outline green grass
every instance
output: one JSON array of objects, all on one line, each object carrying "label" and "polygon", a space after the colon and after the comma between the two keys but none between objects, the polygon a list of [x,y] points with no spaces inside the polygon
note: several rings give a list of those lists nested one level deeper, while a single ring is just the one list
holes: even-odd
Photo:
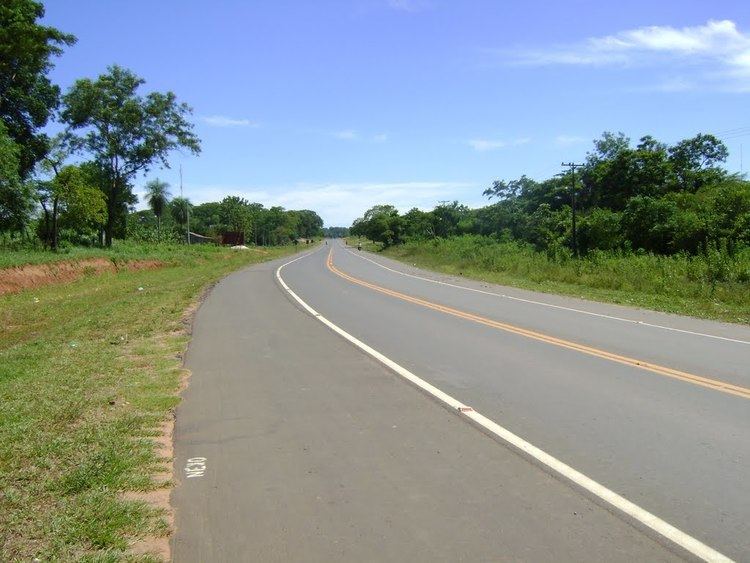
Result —
[{"label": "green grass", "polygon": [[[474,236],[428,241],[413,241],[383,250],[384,255],[421,267],[449,274],[459,275],[489,282],[545,292],[561,294],[728,322],[750,324],[750,249],[745,249],[732,258],[723,253],[713,252],[708,256],[657,256],[645,254],[592,253],[579,261],[566,257],[554,257],[513,242],[499,242],[489,238]],[[370,243],[365,248],[375,250],[380,248]]]},{"label": "green grass", "polygon": [[221,248],[211,245],[194,245],[190,247],[178,244],[150,244],[116,240],[111,248],[85,247],[64,248],[57,252],[52,252],[38,248],[23,248],[16,250],[3,250],[0,246],[0,269],[31,264],[51,263],[61,261],[75,261],[102,257],[111,259],[115,261],[123,261],[145,259],[153,259],[170,260],[184,254],[191,255],[215,252]]},{"label": "green grass", "polygon": [[128,545],[135,539],[169,533],[161,514],[144,503],[122,498],[127,491],[149,491],[166,485],[165,462],[155,454],[153,438],[178,401],[176,393],[181,375],[181,356],[187,344],[183,314],[209,284],[243,266],[294,252],[292,247],[270,248],[264,253],[195,246],[137,248],[129,244],[125,259],[150,258],[163,260],[168,266],[155,270],[127,271],[90,276],[62,285],[52,285],[0,297],[0,561],[61,560],[152,560],[127,554]]}]

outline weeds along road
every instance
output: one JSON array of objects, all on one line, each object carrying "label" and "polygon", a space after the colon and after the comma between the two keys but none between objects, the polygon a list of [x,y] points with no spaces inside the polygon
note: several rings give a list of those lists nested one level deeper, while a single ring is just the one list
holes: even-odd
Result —
[{"label": "weeds along road", "polygon": [[177,487],[173,496],[177,521],[174,551],[176,561],[233,560],[349,561],[354,560],[667,560],[681,557],[748,560],[750,550],[750,329],[515,290],[425,272],[332,242],[295,261],[261,264],[229,277],[216,287],[197,315],[187,365],[194,372],[178,412],[175,435]]}]

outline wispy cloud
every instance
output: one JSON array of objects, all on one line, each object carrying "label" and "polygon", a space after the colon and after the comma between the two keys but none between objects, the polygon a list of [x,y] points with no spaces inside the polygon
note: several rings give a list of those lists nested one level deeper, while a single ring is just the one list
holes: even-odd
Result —
[{"label": "wispy cloud", "polygon": [[372,135],[365,133],[361,133],[353,129],[345,129],[343,130],[335,131],[330,134],[335,138],[344,141],[360,141],[378,143],[385,143],[388,139],[388,135],[385,133],[379,133]]},{"label": "wispy cloud", "polygon": [[[722,81],[729,87],[750,88],[750,34],[741,32],[734,21],[728,20],[709,20],[706,24],[689,27],[649,26],[624,31],[611,35],[588,38],[582,42],[539,49],[527,49],[500,52],[505,59],[515,64],[539,66],[551,65],[606,66],[610,65],[633,66],[704,67],[701,77],[703,81],[717,82]],[[693,82],[680,77],[673,77],[662,89],[672,91],[689,89],[695,86]]]},{"label": "wispy cloud", "polygon": [[358,138],[358,134],[356,131],[349,129],[343,130],[334,132],[333,135],[336,138],[342,140],[354,140]]},{"label": "wispy cloud", "polygon": [[219,201],[228,195],[234,195],[269,206],[279,205],[288,209],[315,209],[321,216],[327,225],[346,226],[374,205],[388,203],[395,205],[402,213],[413,207],[429,210],[440,201],[457,199],[472,205],[482,205],[482,186],[467,182],[407,181],[386,183],[302,183],[283,186],[262,187],[218,185],[186,185],[186,193],[194,203]]},{"label": "wispy cloud", "polygon": [[409,12],[418,12],[430,7],[432,3],[427,0],[386,0],[387,6],[395,10]]},{"label": "wispy cloud", "polygon": [[472,139],[465,142],[478,152],[483,152],[497,150],[510,147],[522,145],[526,144],[530,142],[530,138],[525,137],[512,140],[490,139]]},{"label": "wispy cloud", "polygon": [[208,125],[216,127],[257,127],[258,124],[248,119],[240,119],[219,115],[213,115],[211,116],[205,116],[201,117],[201,120]]},{"label": "wispy cloud", "polygon": [[563,135],[565,134],[556,136],[554,140],[555,144],[562,147],[566,147],[575,145],[580,144],[586,142],[586,138],[580,136],[570,135]]}]

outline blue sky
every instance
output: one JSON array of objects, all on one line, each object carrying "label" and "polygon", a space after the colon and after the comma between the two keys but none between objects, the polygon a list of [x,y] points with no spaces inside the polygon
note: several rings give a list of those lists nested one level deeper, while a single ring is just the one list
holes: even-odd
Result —
[{"label": "blue sky", "polygon": [[346,225],[375,203],[393,203],[403,210],[415,206],[429,209],[439,201],[456,199],[471,205],[483,204],[482,190],[494,180],[527,174],[540,180],[560,171],[559,162],[583,159],[593,139],[606,130],[623,131],[635,140],[646,133],[670,143],[700,132],[722,132],[730,149],[729,170],[740,171],[740,145],[744,143],[744,169],[750,167],[750,1],[654,1],[378,0],[230,1],[50,0],[45,21],[77,36],[79,42],[58,59],[51,78],[65,89],[78,77],[99,75],[113,62],[130,68],[146,80],[145,90],[172,90],[193,108],[196,131],[204,143],[200,157],[172,154],[170,170],[154,170],[136,181],[137,193],[144,182],[158,175],[178,190],[178,164],[183,164],[185,194],[197,203],[237,194],[267,205],[316,209],[328,225]]}]

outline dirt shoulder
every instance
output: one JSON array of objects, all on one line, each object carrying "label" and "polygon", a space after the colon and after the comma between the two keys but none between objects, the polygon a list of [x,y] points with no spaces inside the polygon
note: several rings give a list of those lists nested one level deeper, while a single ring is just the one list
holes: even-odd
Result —
[{"label": "dirt shoulder", "polygon": [[68,283],[87,276],[96,275],[106,272],[117,272],[123,270],[129,270],[134,271],[160,268],[164,265],[163,261],[150,259],[146,260],[133,260],[119,263],[107,258],[91,258],[82,260],[60,261],[43,264],[34,264],[0,269],[0,295],[13,293],[54,284]]}]

